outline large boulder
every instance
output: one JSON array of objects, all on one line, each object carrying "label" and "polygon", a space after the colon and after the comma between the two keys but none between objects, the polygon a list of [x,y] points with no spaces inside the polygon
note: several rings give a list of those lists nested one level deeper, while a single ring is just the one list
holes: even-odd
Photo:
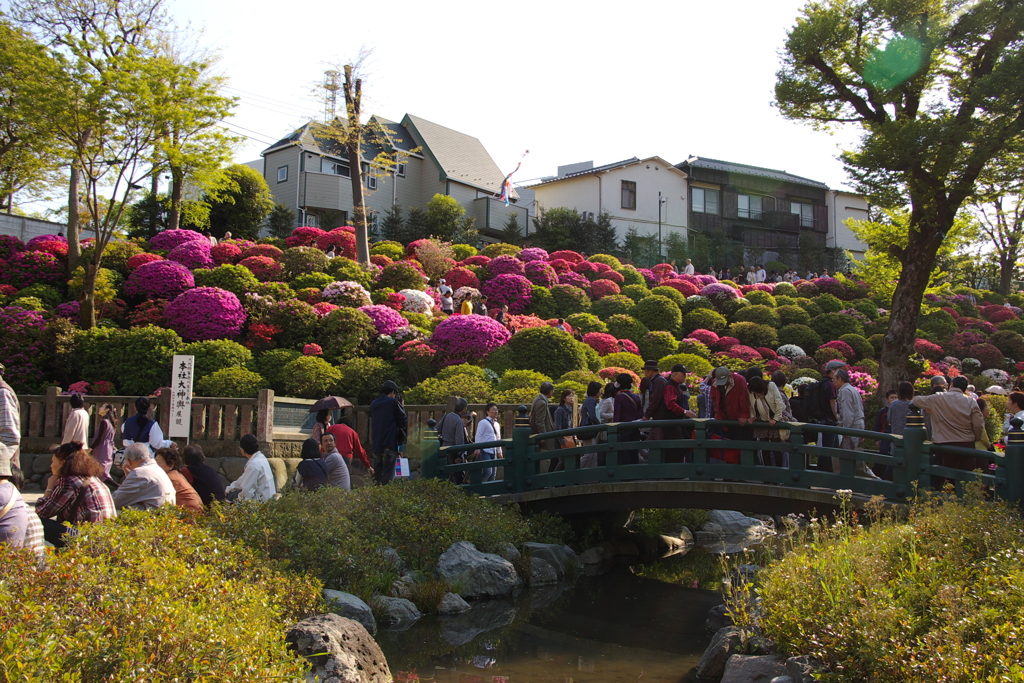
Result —
[{"label": "large boulder", "polygon": [[728,659],[740,648],[744,638],[744,633],[741,629],[734,627],[725,627],[716,632],[697,665],[696,674],[701,679],[718,680],[723,676]]},{"label": "large boulder", "polygon": [[531,586],[538,586],[556,584],[559,580],[559,576],[555,568],[548,561],[537,556],[530,557],[530,573],[529,582]]},{"label": "large boulder", "polygon": [[726,605],[722,604],[711,608],[706,623],[706,630],[710,633],[717,633],[720,629],[735,625]]},{"label": "large boulder", "polygon": [[247,458],[237,457],[229,457],[221,459],[221,470],[231,483],[241,477],[242,473],[247,462]]},{"label": "large boulder", "polygon": [[721,683],[771,683],[777,676],[788,676],[786,667],[777,656],[753,656],[734,654],[727,661]]},{"label": "large boulder", "polygon": [[723,510],[711,510],[710,515],[710,522],[717,524],[721,527],[722,533],[726,536],[739,536],[754,533],[763,533],[768,530],[765,524],[761,519],[746,516],[739,512]]},{"label": "large boulder", "polygon": [[472,608],[461,596],[449,592],[443,596],[438,605],[438,614],[445,616],[459,614]]},{"label": "large boulder", "polygon": [[289,480],[287,466],[284,460],[280,458],[267,458],[268,462],[271,468],[274,478],[277,492],[283,490]]},{"label": "large boulder", "polygon": [[574,552],[566,546],[560,545],[528,542],[523,545],[523,553],[532,558],[538,558],[545,561],[554,568],[559,579],[564,577],[566,573],[574,570],[578,561]]},{"label": "large boulder", "polygon": [[372,601],[379,617],[380,622],[385,625],[401,624],[418,620],[423,615],[412,601],[403,598],[380,596],[375,596]]},{"label": "large boulder", "polygon": [[310,661],[312,668],[308,679],[324,683],[391,683],[393,678],[383,653],[373,638],[359,622],[333,614],[321,614],[304,620],[291,627],[285,637],[290,648]]},{"label": "large boulder", "polygon": [[523,583],[511,563],[498,555],[479,552],[472,543],[461,541],[454,544],[440,556],[434,575],[451,586],[457,586],[459,594],[465,599],[495,598],[507,596]]},{"label": "large boulder", "polygon": [[517,610],[514,604],[507,600],[493,600],[474,603],[469,610],[454,616],[443,616],[438,618],[442,638],[452,646],[459,646],[470,642],[482,633],[507,626],[513,622],[517,615]]},{"label": "large boulder", "polygon": [[377,634],[377,624],[372,610],[368,604],[353,594],[336,590],[324,589],[323,596],[328,606],[329,611],[340,616],[357,621],[365,627],[370,634]]}]

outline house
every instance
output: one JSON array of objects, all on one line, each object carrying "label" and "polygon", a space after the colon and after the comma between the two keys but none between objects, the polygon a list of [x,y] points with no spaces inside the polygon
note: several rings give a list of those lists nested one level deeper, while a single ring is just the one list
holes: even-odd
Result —
[{"label": "house", "polygon": [[620,240],[632,226],[643,236],[660,235],[663,241],[673,231],[687,237],[687,213],[686,208],[687,174],[660,157],[653,156],[642,159],[636,157],[595,167],[591,161],[559,167],[558,174],[527,187],[534,191],[538,215],[542,215],[544,209],[564,207],[594,216],[607,212]]},{"label": "house", "polygon": [[[378,230],[385,211],[397,203],[404,211],[413,206],[423,208],[438,193],[455,197],[474,220],[484,242],[496,241],[509,214],[516,213],[521,226],[527,225],[528,209],[513,202],[507,207],[498,199],[505,174],[496,164],[480,141],[476,138],[407,113],[400,123],[373,115],[365,127],[372,132],[364,138],[362,163],[365,201],[371,234]],[[352,214],[351,163],[345,150],[338,142],[316,134],[312,121],[263,151],[263,174],[277,202],[294,210],[296,225],[317,225],[320,216],[345,222]],[[372,161],[382,152],[394,156],[399,161],[387,173],[371,168]]]},{"label": "house", "polygon": [[689,175],[689,227],[692,235],[714,236],[734,245],[745,263],[779,260],[795,265],[799,252],[840,246],[861,257],[866,249],[842,222],[848,217],[867,218],[867,202],[863,197],[845,192],[832,191],[825,183],[778,170],[702,157],[692,156],[676,166]]}]

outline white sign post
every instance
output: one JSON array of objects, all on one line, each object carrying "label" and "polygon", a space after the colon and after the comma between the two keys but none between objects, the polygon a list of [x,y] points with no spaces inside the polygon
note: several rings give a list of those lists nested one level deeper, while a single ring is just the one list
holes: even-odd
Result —
[{"label": "white sign post", "polygon": [[171,402],[169,428],[169,437],[183,437],[187,439],[190,435],[191,405],[193,386],[194,356],[188,355],[173,355],[173,362],[171,392]]}]

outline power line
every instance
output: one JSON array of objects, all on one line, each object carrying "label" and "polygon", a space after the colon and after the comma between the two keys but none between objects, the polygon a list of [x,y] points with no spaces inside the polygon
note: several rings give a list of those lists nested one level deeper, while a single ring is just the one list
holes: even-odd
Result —
[{"label": "power line", "polygon": [[295,117],[300,115],[311,119],[316,117],[307,111],[303,114],[299,114],[295,112],[286,112],[271,108],[255,102],[243,102],[243,104],[263,109],[285,116]]},{"label": "power line", "polygon": [[289,102],[255,94],[233,88],[227,87],[225,88],[236,92],[248,98],[254,99],[262,104],[269,104],[280,108],[291,109],[307,114],[309,110],[300,105],[296,105]]},{"label": "power line", "polygon": [[223,122],[241,130],[249,132],[262,137],[269,138],[273,139],[273,136],[257,131],[252,130],[227,121]]}]

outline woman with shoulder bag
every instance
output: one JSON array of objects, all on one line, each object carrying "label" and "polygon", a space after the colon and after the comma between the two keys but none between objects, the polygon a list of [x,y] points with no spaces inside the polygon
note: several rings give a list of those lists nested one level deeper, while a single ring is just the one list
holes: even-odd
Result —
[{"label": "woman with shoulder bag", "polygon": [[[500,440],[500,424],[497,418],[499,412],[496,403],[488,403],[485,408],[485,417],[478,422],[474,442],[479,443],[486,443]],[[502,450],[499,446],[481,449],[480,456],[482,460],[493,460],[503,457]],[[496,467],[483,470],[483,482],[495,481]]]},{"label": "woman with shoulder bag", "polygon": [[[614,423],[637,422],[643,419],[642,404],[640,397],[631,391],[633,382],[632,376],[626,373],[620,373],[616,378],[617,391],[614,400]],[[623,443],[640,441],[640,428],[619,428],[618,435],[618,441]],[[619,452],[618,464],[639,464],[639,450],[625,450]]]},{"label": "woman with shoulder bag", "polygon": [[[556,431],[574,428],[575,404],[575,396],[573,390],[563,390],[560,395],[558,407],[554,410],[554,426]],[[576,447],[575,437],[571,436],[563,436],[558,438],[558,448],[563,449]],[[559,471],[564,470],[564,458],[560,456],[550,471]]]}]

